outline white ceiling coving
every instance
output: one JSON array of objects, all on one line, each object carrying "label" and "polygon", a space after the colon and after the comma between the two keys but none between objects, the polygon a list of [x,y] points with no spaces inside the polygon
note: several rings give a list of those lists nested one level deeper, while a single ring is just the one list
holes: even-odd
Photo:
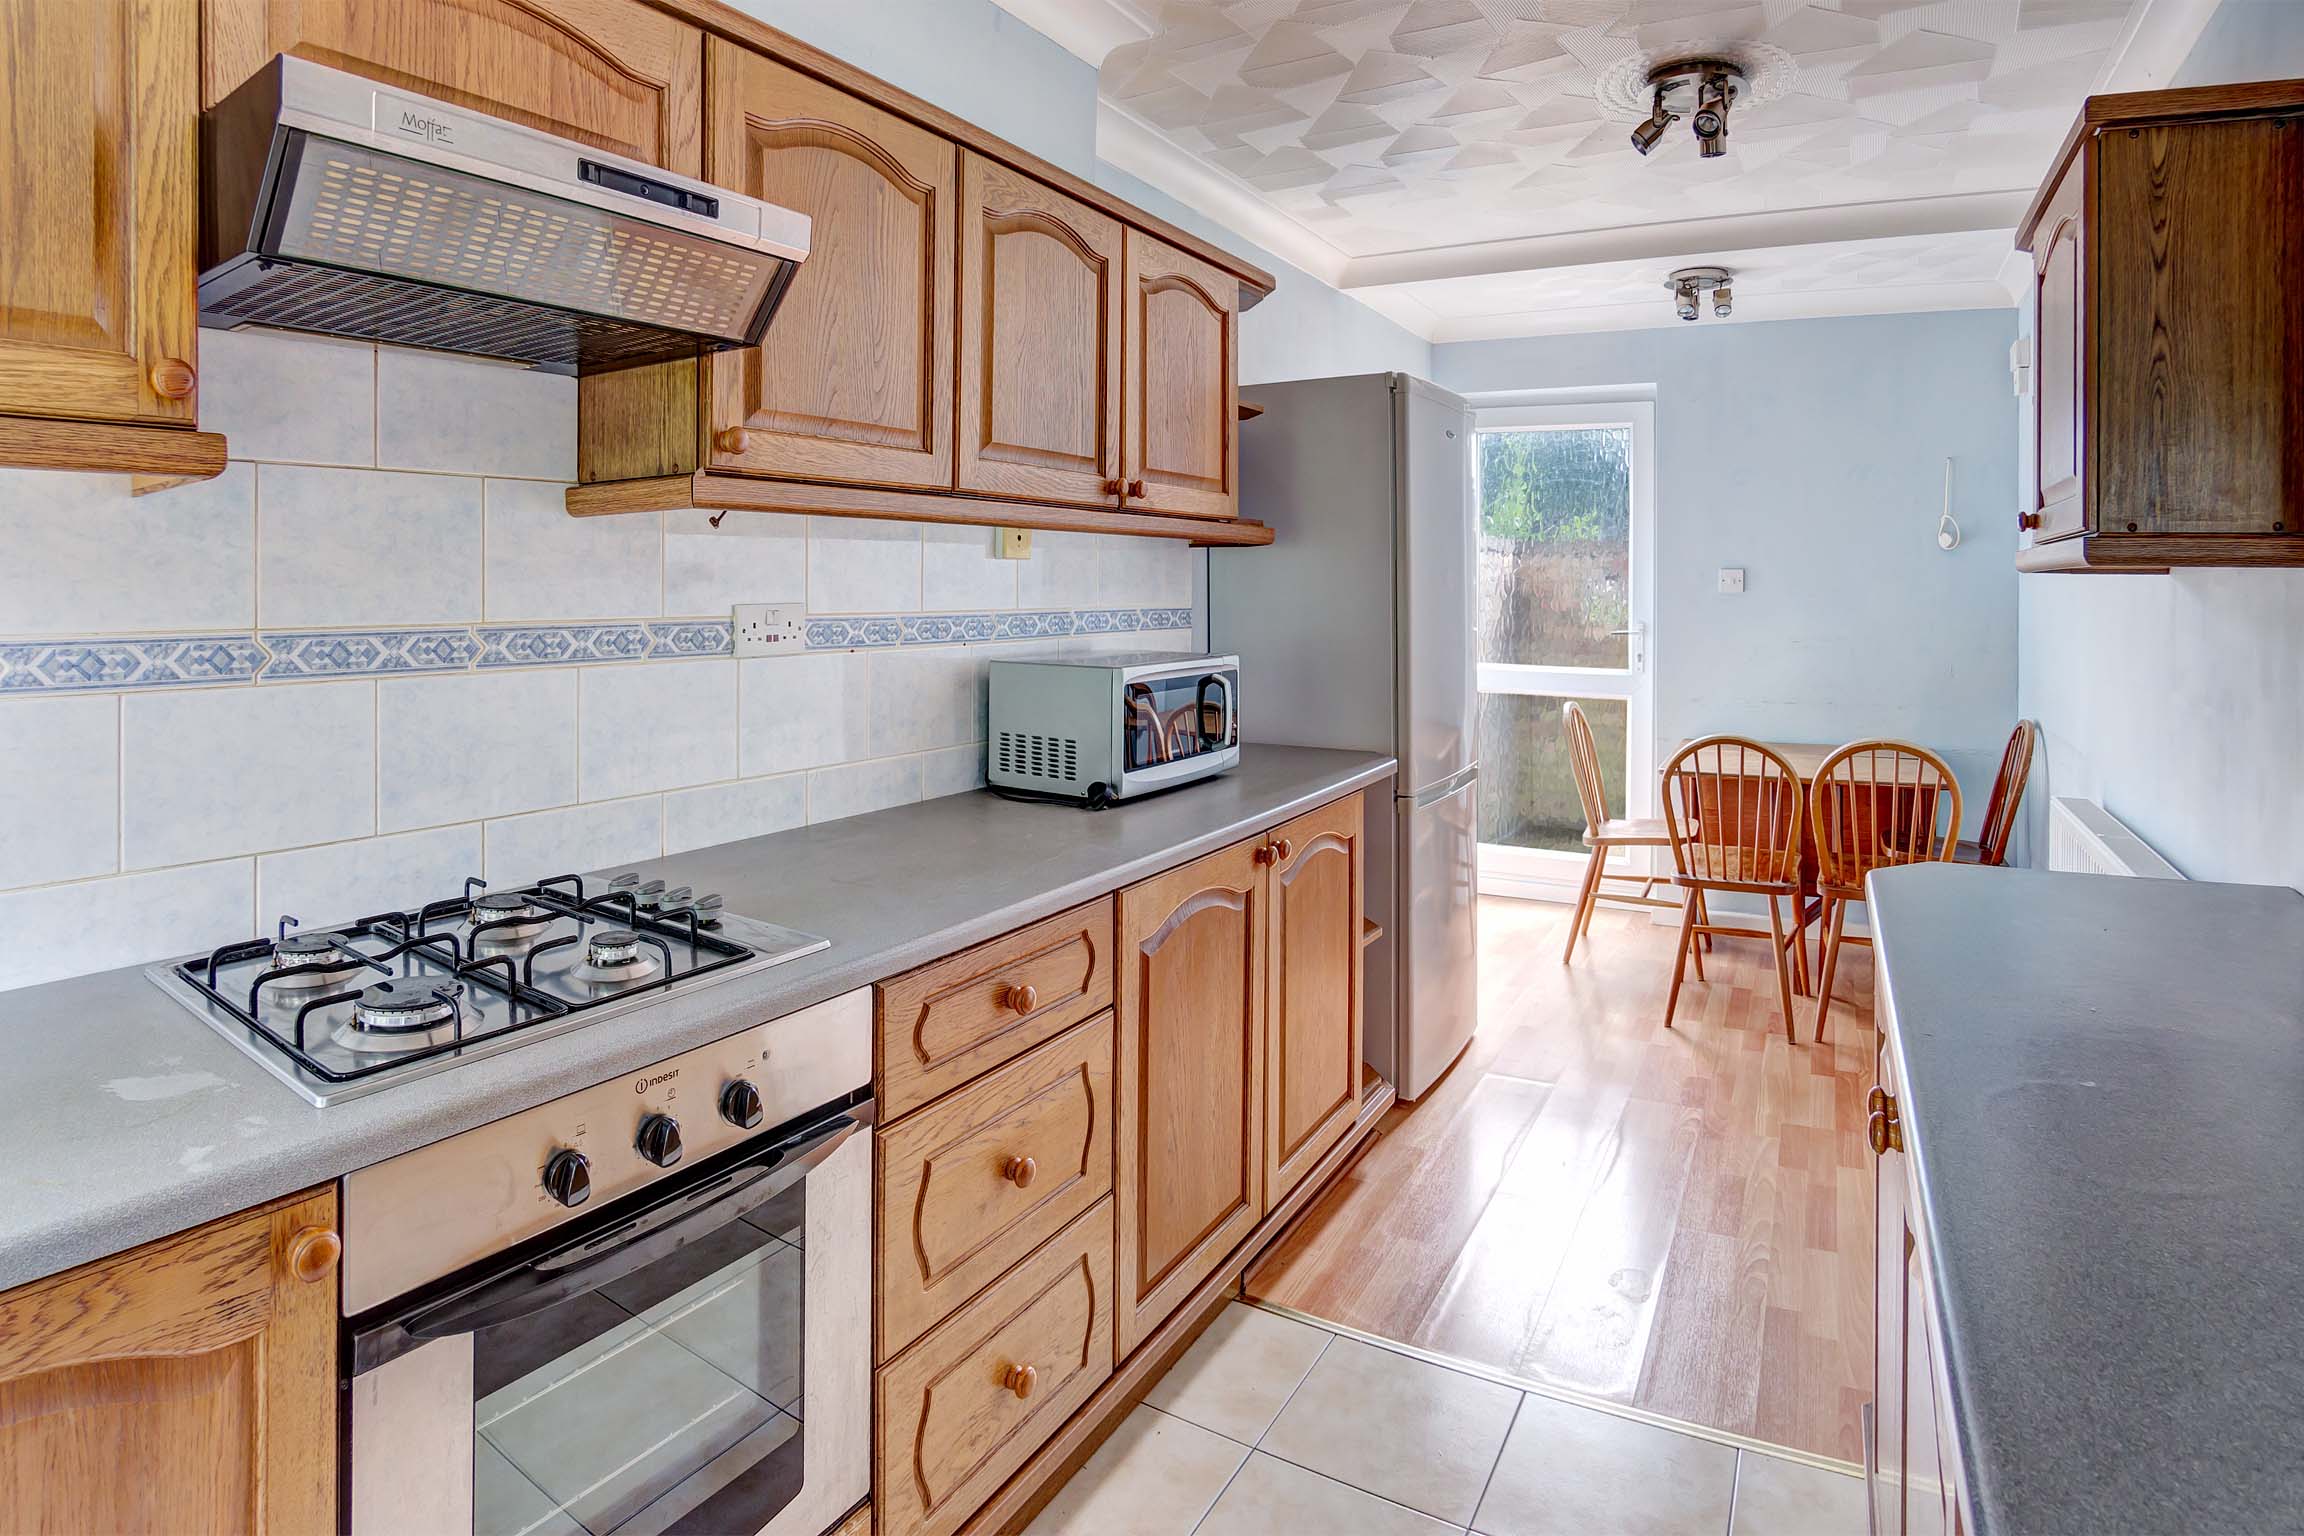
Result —
[{"label": "white ceiling coving", "polygon": [[[1593,328],[1594,315],[1545,315],[1628,305],[1635,277],[1655,267],[1654,308],[1670,318],[1661,273],[1692,259],[1780,251],[1738,273],[1738,308],[1806,291],[1839,295],[1812,312],[1845,313],[1851,291],[1880,290],[1880,308],[1945,307],[1945,271],[1974,272],[1987,230],[2004,238],[2086,95],[2107,85],[2156,84],[2196,36],[2216,0],[1000,0],[1100,68],[1101,154],[1431,336]],[[1727,157],[1703,162],[1683,122],[1644,160],[1629,145],[1652,62],[1723,56],[1744,64],[1754,87],[1733,114]],[[1823,246],[1894,242],[1835,260]]]}]

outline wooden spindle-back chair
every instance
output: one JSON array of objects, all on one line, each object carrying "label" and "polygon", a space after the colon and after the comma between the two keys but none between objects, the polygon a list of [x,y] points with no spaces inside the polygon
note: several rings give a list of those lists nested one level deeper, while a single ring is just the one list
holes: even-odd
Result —
[{"label": "wooden spindle-back chair", "polygon": [[[1611,818],[1594,737],[1587,718],[1576,701],[1565,701],[1562,711],[1563,731],[1586,824],[1582,841],[1591,852],[1564,947],[1563,964],[1570,962],[1579,936],[1588,934],[1593,912],[1600,901],[1640,907],[1678,909],[1683,903],[1651,894],[1663,875],[1610,874],[1605,867],[1613,848],[1668,847],[1670,842],[1662,819]],[[1640,882],[1638,893],[1608,890],[1603,881]]]},{"label": "wooden spindle-back chair", "polygon": [[[1798,945],[1804,817],[1800,779],[1789,763],[1762,743],[1732,736],[1710,736],[1686,743],[1673,756],[1663,773],[1665,821],[1676,864],[1675,882],[1688,893],[1665,1020],[1670,1029],[1690,954],[1706,935],[1769,938],[1773,949],[1787,1039],[1795,1041],[1792,965],[1787,953]],[[1767,902],[1768,930],[1713,923],[1701,902],[1710,891],[1760,894]],[[1795,924],[1789,938],[1776,902],[1789,900]],[[1804,949],[1796,953],[1805,979]]]},{"label": "wooden spindle-back chair", "polygon": [[1823,949],[1814,1038],[1823,1040],[1838,952],[1843,942],[1871,943],[1866,935],[1842,935],[1847,905],[1865,900],[1864,879],[1876,869],[1952,859],[1961,826],[1961,796],[1956,777],[1943,759],[1925,748],[1892,740],[1865,740],[1839,747],[1820,767],[1811,786],[1811,814],[1817,846],[1818,886],[1823,903]]},{"label": "wooden spindle-back chair", "polygon": [[1959,843],[1956,853],[1957,861],[1994,866],[2005,865],[2037,741],[2038,727],[2035,721],[2020,720],[2009,738],[1987,804],[1983,826],[1976,841]]}]

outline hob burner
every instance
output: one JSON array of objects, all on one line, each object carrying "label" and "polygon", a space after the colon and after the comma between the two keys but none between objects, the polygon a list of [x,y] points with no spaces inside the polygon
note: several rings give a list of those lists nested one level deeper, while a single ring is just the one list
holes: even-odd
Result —
[{"label": "hob burner", "polygon": [[294,934],[282,938],[273,945],[270,956],[272,967],[295,969],[301,973],[275,977],[269,985],[287,989],[309,989],[333,985],[362,962],[342,934],[324,932]]},{"label": "hob burner", "polygon": [[476,936],[484,943],[508,942],[529,937],[545,928],[558,915],[521,892],[501,892],[479,896],[470,903],[469,921],[476,928],[486,928]]},{"label": "hob burner", "polygon": [[571,968],[571,974],[586,981],[604,983],[629,983],[655,975],[662,969],[662,962],[657,953],[633,931],[620,928],[604,928],[590,934],[586,940],[584,960]]},{"label": "hob burner", "polygon": [[433,1042],[433,1032],[456,1024],[461,1014],[462,983],[438,979],[401,977],[382,981],[364,990],[354,1002],[352,1019],[336,1032],[337,1041],[359,1051],[380,1052],[420,1049]]}]

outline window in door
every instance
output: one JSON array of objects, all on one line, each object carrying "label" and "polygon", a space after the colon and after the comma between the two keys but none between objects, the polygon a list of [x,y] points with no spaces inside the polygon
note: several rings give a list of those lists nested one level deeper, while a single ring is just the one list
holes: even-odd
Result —
[{"label": "window in door", "polygon": [[1476,423],[1478,733],[1482,768],[1480,883],[1490,893],[1569,898],[1582,871],[1584,815],[1570,765],[1560,710],[1565,701],[1579,702],[1592,726],[1612,816],[1651,814],[1653,735],[1648,637],[1652,600],[1652,404],[1641,400],[1588,404],[1497,407],[1480,410]]}]

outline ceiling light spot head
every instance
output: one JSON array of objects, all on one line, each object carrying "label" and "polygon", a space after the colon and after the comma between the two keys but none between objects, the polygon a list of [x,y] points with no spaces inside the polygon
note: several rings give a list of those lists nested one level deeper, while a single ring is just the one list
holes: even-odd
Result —
[{"label": "ceiling light spot head", "polygon": [[1727,319],[1732,309],[1731,273],[1727,269],[1716,266],[1700,266],[1675,270],[1665,280],[1664,286],[1673,293],[1676,312],[1681,320],[1692,322],[1699,318],[1704,291],[1710,289],[1714,316]]}]

